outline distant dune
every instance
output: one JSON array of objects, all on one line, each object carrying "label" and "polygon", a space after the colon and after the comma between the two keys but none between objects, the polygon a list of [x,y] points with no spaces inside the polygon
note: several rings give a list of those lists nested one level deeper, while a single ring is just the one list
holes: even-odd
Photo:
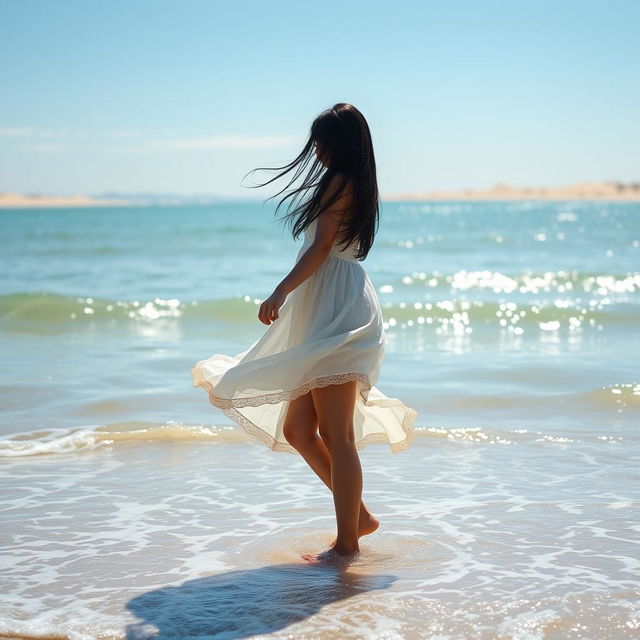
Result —
[{"label": "distant dune", "polygon": [[[500,183],[488,189],[465,189],[453,191],[435,190],[420,192],[385,194],[382,199],[386,201],[423,201],[456,200],[478,201],[493,200],[563,200],[640,201],[640,183],[588,182],[558,187],[521,187]],[[41,194],[34,195],[0,192],[0,208],[31,208],[122,206],[201,204],[236,200],[232,198],[221,198],[217,196],[191,196],[175,194],[130,194],[114,192],[114,197],[99,197],[80,195],[60,196]]]},{"label": "distant dune", "polygon": [[0,208],[28,208],[39,207],[46,208],[65,207],[110,206],[116,206],[129,204],[127,200],[109,199],[101,199],[80,195],[65,196],[43,195],[24,195],[16,193],[5,193],[0,192]]},{"label": "distant dune", "polygon": [[403,200],[423,201],[432,200],[571,200],[635,201],[640,201],[640,183],[600,182],[587,182],[558,187],[520,187],[502,183],[497,184],[488,189],[466,189],[454,191],[439,191],[435,190],[422,192],[387,194],[383,199],[388,201]]},{"label": "distant dune", "polygon": [[67,207],[136,206],[165,206],[199,204],[209,204],[226,201],[225,199],[215,195],[191,195],[170,193],[136,192],[110,192],[94,195],[71,195],[65,196],[41,194],[32,194],[26,195],[15,193],[0,193],[0,208],[46,208]]}]

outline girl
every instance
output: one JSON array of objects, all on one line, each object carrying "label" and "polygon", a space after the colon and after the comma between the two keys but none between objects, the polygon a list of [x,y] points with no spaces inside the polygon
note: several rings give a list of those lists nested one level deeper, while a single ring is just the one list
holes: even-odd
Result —
[{"label": "girl", "polygon": [[267,170],[283,171],[260,187],[296,169],[288,188],[314,160],[301,185],[282,198],[275,213],[287,198],[293,198],[289,206],[302,194],[311,194],[286,216],[293,224],[293,238],[304,232],[304,241],[293,268],[260,306],[257,318],[268,327],[260,339],[235,357],[218,353],[197,363],[192,371],[194,384],[207,390],[210,402],[247,431],[275,451],[299,453],[333,493],[338,534],[329,549],[319,554],[303,554],[303,560],[319,563],[343,563],[359,556],[359,537],[373,532],[380,524],[361,500],[362,473],[358,452],[366,443],[377,441],[387,442],[394,453],[409,445],[417,412],[395,398],[388,398],[375,387],[383,359],[384,334],[382,313],[376,291],[360,261],[368,255],[379,223],[379,206],[375,159],[369,128],[363,115],[351,104],[339,103],[321,113],[311,125],[309,138],[299,155],[288,165]]}]

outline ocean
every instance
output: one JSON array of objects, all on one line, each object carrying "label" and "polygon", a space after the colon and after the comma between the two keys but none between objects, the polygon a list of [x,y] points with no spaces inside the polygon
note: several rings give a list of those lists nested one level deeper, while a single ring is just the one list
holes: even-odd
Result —
[{"label": "ocean", "polygon": [[273,203],[245,202],[190,206],[0,210],[0,473],[1,479],[0,634],[11,637],[91,640],[159,638],[486,639],[545,640],[638,638],[640,633],[640,333],[640,204],[599,202],[383,202],[378,235],[364,266],[376,288],[385,318],[385,357],[377,388],[418,411],[415,437],[410,447],[393,455],[385,443],[371,443],[361,450],[365,503],[382,524],[376,532],[360,539],[361,557],[345,571],[305,564],[299,554],[324,549],[336,534],[332,494],[299,455],[271,451],[210,405],[202,389],[192,388],[191,366],[214,353],[239,354],[267,329],[257,318],[259,304],[291,268],[301,243],[274,216]]}]

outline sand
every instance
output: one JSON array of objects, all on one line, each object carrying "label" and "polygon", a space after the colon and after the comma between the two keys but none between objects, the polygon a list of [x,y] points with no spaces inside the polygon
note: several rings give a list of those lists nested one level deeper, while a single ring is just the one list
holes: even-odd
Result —
[{"label": "sand", "polygon": [[[387,194],[381,198],[387,201],[423,201],[456,200],[478,201],[489,200],[499,201],[520,200],[591,201],[595,200],[610,201],[640,201],[640,183],[624,183],[613,181],[609,182],[588,182],[556,187],[522,187],[499,183],[488,189],[436,190],[420,192],[407,192]],[[15,193],[0,192],[0,208],[53,208],[60,207],[129,206],[140,203],[124,199],[100,199],[82,195],[59,196],[42,194],[34,195],[26,195]],[[173,199],[172,204],[180,204],[180,197]]]},{"label": "sand", "polygon": [[117,206],[130,204],[127,200],[105,199],[98,199],[87,196],[79,195],[64,196],[46,195],[26,195],[15,193],[9,193],[5,192],[0,194],[0,208],[28,208],[39,207],[46,208],[65,207],[110,206]]},{"label": "sand", "polygon": [[600,182],[585,182],[571,185],[555,187],[524,187],[514,186],[504,183],[499,183],[488,189],[467,189],[446,191],[442,190],[436,190],[421,192],[386,194],[384,199],[396,201],[401,200],[423,201],[428,200],[467,200],[471,201],[492,200],[592,200],[615,201],[640,201],[640,183]]}]

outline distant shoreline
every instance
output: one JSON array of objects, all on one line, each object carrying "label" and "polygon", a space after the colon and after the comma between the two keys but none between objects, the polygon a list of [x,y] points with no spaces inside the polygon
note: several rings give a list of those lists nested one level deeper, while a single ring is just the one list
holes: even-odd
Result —
[{"label": "distant shoreline", "polygon": [[[404,192],[384,195],[380,200],[389,202],[408,201],[428,202],[433,201],[589,201],[640,202],[640,183],[601,182],[588,182],[559,187],[521,187],[504,184],[498,184],[488,189],[436,190],[420,192]],[[0,192],[0,208],[55,208],[88,207],[145,206],[176,206],[194,204],[213,204],[223,202],[244,201],[250,202],[254,200],[238,198],[223,198],[211,196],[210,201],[207,196],[155,196],[151,194],[146,198],[103,198],[81,195],[58,196],[50,195],[28,195]]]},{"label": "distant shoreline", "polygon": [[114,206],[129,206],[131,203],[125,200],[105,199],[99,199],[81,195],[65,196],[53,196],[49,195],[29,196],[13,193],[0,193],[0,208],[38,208],[83,207]]},{"label": "distant shoreline", "polygon": [[454,200],[469,201],[504,201],[527,200],[560,201],[628,201],[633,202],[640,201],[640,182],[627,184],[618,182],[589,182],[557,187],[521,187],[504,184],[498,184],[488,189],[436,190],[421,192],[407,192],[386,195],[385,200],[396,201],[450,201]]}]

